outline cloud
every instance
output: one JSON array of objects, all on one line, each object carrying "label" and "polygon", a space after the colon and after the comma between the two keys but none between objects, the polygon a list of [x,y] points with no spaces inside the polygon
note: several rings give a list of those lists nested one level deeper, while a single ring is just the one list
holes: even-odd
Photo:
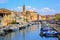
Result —
[{"label": "cloud", "polygon": [[26,6],[26,8],[33,8],[30,6]]},{"label": "cloud", "polygon": [[[15,8],[12,10],[19,11],[21,12],[23,9],[23,7],[21,6],[19,6]],[[34,8],[31,6],[26,6],[26,10],[32,10],[36,11],[36,8]]]},{"label": "cloud", "polygon": [[18,12],[20,12],[22,11],[22,6],[18,6],[18,7],[11,9]]},{"label": "cloud", "polygon": [[38,11],[43,15],[51,15],[55,14],[55,12],[56,10],[49,8],[42,8]]},{"label": "cloud", "polygon": [[[26,10],[35,10],[37,9],[31,6],[25,6],[26,8]],[[18,6],[17,9],[19,10],[23,10],[23,7],[22,6]]]},{"label": "cloud", "polygon": [[31,6],[26,6],[26,10],[34,10],[37,9]]},{"label": "cloud", "polygon": [[[31,6],[26,6],[26,10],[34,10],[35,11],[41,15],[50,15],[55,14],[56,10],[54,9],[48,8],[44,8],[38,9]],[[20,12],[24,11],[23,10],[22,6],[19,6],[17,7],[13,10]]]},{"label": "cloud", "polygon": [[9,1],[7,0],[0,0],[0,3],[7,3]]},{"label": "cloud", "polygon": [[42,12],[52,12],[56,10],[48,8],[47,8],[43,8],[39,10]]},{"label": "cloud", "polygon": [[18,11],[22,11],[23,8],[20,6],[18,6],[17,9]]},{"label": "cloud", "polygon": [[18,6],[17,9],[22,9],[22,7]]}]

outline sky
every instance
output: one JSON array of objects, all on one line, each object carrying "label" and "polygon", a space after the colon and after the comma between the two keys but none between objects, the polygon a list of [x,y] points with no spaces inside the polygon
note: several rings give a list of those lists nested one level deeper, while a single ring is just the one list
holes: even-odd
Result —
[{"label": "sky", "polygon": [[0,0],[0,8],[4,8],[16,11],[22,11],[22,6],[25,5],[26,6],[26,10],[33,10],[37,12],[41,15],[53,15],[59,13],[60,13],[60,0]]}]

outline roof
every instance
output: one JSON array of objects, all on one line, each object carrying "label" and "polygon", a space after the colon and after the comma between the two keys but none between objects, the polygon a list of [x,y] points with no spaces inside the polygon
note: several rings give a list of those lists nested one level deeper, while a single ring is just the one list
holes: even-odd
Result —
[{"label": "roof", "polygon": [[10,10],[1,8],[0,10],[0,14],[11,14],[11,11]]}]

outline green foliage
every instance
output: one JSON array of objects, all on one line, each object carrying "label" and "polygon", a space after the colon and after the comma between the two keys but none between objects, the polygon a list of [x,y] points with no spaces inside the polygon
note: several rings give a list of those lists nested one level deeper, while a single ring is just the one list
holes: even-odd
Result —
[{"label": "green foliage", "polygon": [[56,18],[56,20],[60,21],[60,15],[57,15]]},{"label": "green foliage", "polygon": [[12,20],[11,24],[16,24],[16,21],[14,20]]},{"label": "green foliage", "polygon": [[1,19],[0,22],[1,24]]}]

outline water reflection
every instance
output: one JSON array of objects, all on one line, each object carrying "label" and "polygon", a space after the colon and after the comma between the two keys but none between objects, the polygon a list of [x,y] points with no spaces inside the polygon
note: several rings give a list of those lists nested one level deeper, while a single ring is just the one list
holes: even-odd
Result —
[{"label": "water reflection", "polygon": [[58,40],[58,38],[56,37],[42,37],[38,34],[40,34],[40,31],[41,25],[32,25],[34,26],[26,27],[26,29],[23,29],[19,31],[10,33],[5,36],[0,36],[0,40]]}]

